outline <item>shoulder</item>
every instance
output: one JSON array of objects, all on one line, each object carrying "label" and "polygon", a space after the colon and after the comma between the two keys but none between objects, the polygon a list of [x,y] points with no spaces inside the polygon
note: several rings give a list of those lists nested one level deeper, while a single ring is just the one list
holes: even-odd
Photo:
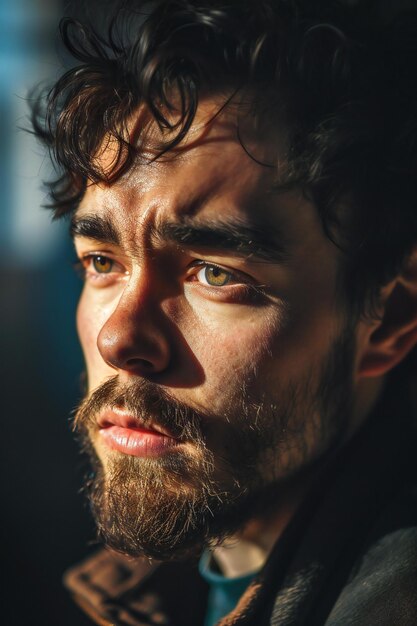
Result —
[{"label": "shoulder", "polygon": [[399,500],[386,513],[385,519],[391,520],[402,511],[406,519],[400,528],[393,529],[379,536],[369,543],[367,548],[357,562],[349,581],[342,591],[327,621],[325,626],[410,626],[417,623],[417,522],[415,518],[417,494],[414,490]]}]

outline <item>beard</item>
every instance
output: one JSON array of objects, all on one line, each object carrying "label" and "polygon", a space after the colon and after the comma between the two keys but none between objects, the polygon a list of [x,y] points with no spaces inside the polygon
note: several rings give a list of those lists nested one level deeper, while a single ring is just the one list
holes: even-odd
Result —
[{"label": "beard", "polygon": [[[135,558],[142,556],[164,561],[196,556],[206,547],[218,545],[244,527],[247,522],[279,506],[280,488],[337,446],[347,431],[353,398],[352,371],[354,348],[353,332],[347,329],[338,338],[322,362],[317,363],[295,381],[287,382],[283,388],[275,391],[273,399],[252,391],[248,380],[219,415],[194,409],[172,397],[163,387],[143,378],[137,378],[128,384],[121,384],[117,375],[108,380],[82,401],[76,413],[74,424],[84,450],[88,453],[93,470],[86,481],[86,488],[97,527],[99,539],[112,549]],[[118,454],[101,456],[94,447],[98,432],[97,417],[100,412],[111,407],[121,407],[146,426],[147,422],[164,427],[179,441],[186,444],[154,458]],[[223,444],[220,449],[210,448],[207,425],[221,425]]]}]

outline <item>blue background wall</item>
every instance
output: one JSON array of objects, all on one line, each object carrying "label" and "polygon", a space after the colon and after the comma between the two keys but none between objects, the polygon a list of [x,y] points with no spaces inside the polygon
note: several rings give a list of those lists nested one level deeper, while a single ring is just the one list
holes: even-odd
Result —
[{"label": "blue background wall", "polygon": [[62,588],[61,579],[63,570],[87,554],[94,533],[87,508],[79,492],[85,469],[71,432],[68,417],[80,396],[79,376],[82,369],[82,360],[75,333],[74,315],[80,284],[72,270],[73,253],[68,239],[66,223],[51,223],[50,213],[40,206],[48,200],[40,182],[50,177],[50,167],[44,151],[29,134],[19,129],[28,126],[28,89],[42,81],[56,79],[62,68],[57,29],[60,15],[73,11],[73,6],[62,7],[57,0],[5,0],[0,5],[0,271],[1,385],[1,431],[2,557],[6,586],[3,590],[0,622],[6,625],[82,626],[83,620]]}]

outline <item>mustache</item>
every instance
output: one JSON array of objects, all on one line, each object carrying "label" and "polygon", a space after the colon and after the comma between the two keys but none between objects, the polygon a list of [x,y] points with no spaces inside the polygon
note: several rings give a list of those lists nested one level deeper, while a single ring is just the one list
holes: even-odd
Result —
[{"label": "mustache", "polygon": [[169,396],[163,388],[145,379],[140,379],[121,384],[117,375],[107,380],[82,401],[75,413],[73,423],[73,431],[82,431],[97,427],[97,417],[102,411],[116,407],[123,409],[145,426],[149,423],[165,428],[177,439],[181,441],[189,441],[198,442],[202,440],[202,424],[207,417],[201,412]]}]

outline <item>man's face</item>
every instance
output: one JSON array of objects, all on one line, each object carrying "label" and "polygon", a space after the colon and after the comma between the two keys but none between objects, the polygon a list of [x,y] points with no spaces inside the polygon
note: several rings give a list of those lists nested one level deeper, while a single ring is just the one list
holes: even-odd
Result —
[{"label": "man's face", "polygon": [[[252,159],[237,140],[235,115],[223,114],[203,132],[201,126],[214,105],[200,108],[192,133],[182,149],[154,162],[140,161],[124,177],[112,185],[90,185],[74,220],[75,244],[87,276],[77,315],[78,330],[87,365],[88,393],[75,419],[96,468],[90,492],[100,531],[111,546],[135,556],[142,553],[159,558],[178,557],[237,530],[261,510],[283,483],[307,468],[343,437],[349,421],[354,382],[354,333],[347,324],[335,293],[339,253],[323,233],[316,209],[298,192],[277,193],[271,189],[276,171],[257,162],[268,162],[280,138],[249,143]],[[112,160],[111,145],[101,158]]]}]

